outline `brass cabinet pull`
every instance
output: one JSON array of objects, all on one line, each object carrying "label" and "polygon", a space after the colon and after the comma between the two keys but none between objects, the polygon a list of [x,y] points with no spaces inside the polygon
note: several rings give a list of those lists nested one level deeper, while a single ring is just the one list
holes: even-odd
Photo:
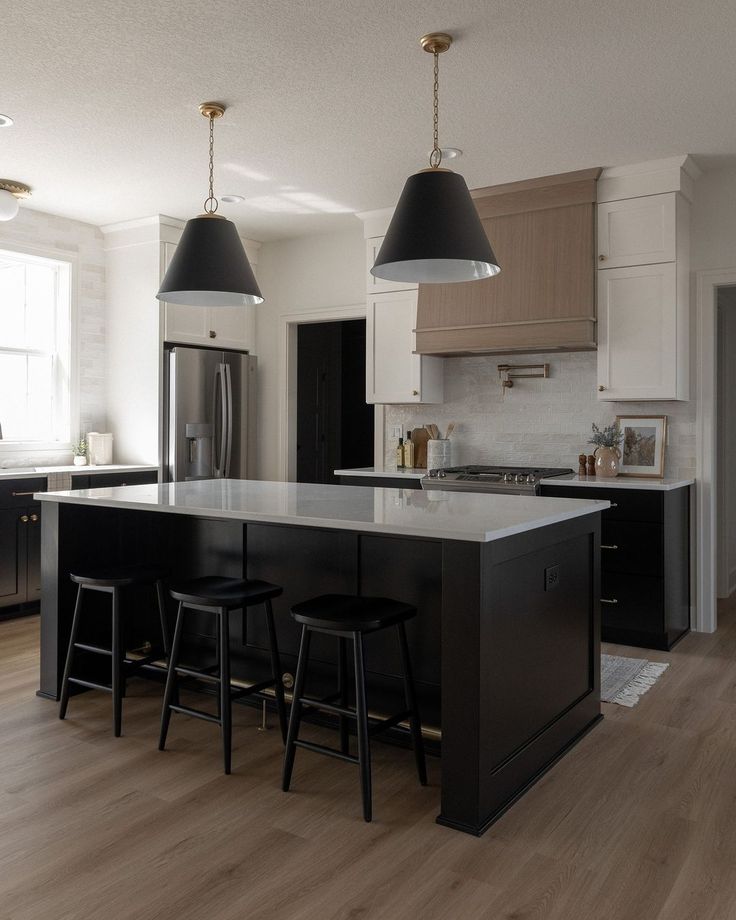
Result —
[{"label": "brass cabinet pull", "polygon": [[601,544],[601,549],[613,550],[617,550],[619,548],[618,545],[612,544],[609,545],[605,544]]},{"label": "brass cabinet pull", "polygon": [[35,523],[39,521],[39,515],[35,513],[34,513],[30,515],[30,519],[31,523]]},{"label": "brass cabinet pull", "polygon": [[413,396],[417,396],[419,395],[419,391],[415,389],[411,391]]},{"label": "brass cabinet pull", "polygon": [[11,494],[14,497],[22,497],[31,496],[35,494],[33,491],[12,491]]},{"label": "brass cabinet pull", "polygon": [[611,509],[616,508],[618,507],[618,503],[612,502],[610,502],[610,507]]},{"label": "brass cabinet pull", "polygon": [[30,517],[26,514],[20,516],[20,519],[19,519],[21,523],[28,523]]},{"label": "brass cabinet pull", "polygon": [[601,392],[605,391],[606,387],[603,385],[599,385],[598,387],[598,391]]},{"label": "brass cabinet pull", "polygon": [[216,338],[217,333],[213,330],[209,330],[209,337],[213,339]]},{"label": "brass cabinet pull", "polygon": [[618,604],[618,600],[616,599],[612,599],[602,598],[601,597],[600,602],[605,604],[614,605]]},{"label": "brass cabinet pull", "polygon": [[603,254],[600,254],[599,257],[599,261],[605,261],[607,257]]}]

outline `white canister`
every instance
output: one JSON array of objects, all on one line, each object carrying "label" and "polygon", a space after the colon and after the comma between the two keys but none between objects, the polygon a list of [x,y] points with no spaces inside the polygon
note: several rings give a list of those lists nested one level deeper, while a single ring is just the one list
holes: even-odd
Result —
[{"label": "white canister", "polygon": [[427,442],[427,470],[446,468],[451,466],[451,441],[448,439],[429,439]]},{"label": "white canister", "polygon": [[111,465],[113,461],[113,435],[109,433],[88,432],[87,437],[87,442],[90,465],[98,466]]}]

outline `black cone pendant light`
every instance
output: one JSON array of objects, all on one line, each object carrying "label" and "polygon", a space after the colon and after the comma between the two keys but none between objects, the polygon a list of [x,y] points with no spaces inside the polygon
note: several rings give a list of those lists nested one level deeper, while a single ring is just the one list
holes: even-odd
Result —
[{"label": "black cone pendant light", "polygon": [[482,225],[463,177],[441,166],[442,155],[438,139],[438,55],[448,50],[452,42],[451,36],[444,33],[431,33],[420,38],[421,48],[434,55],[434,139],[429,168],[408,177],[372,271],[373,276],[386,280],[413,283],[437,283],[460,282],[484,279],[499,273],[500,268]]},{"label": "black cone pendant light", "polygon": [[218,202],[213,193],[213,121],[224,114],[225,107],[218,103],[204,103],[199,106],[201,114],[209,119],[209,195],[204,204],[204,213],[187,221],[177,248],[157,294],[158,299],[169,303],[200,306],[242,306],[262,303],[263,299],[236,228],[232,222],[217,214]]}]

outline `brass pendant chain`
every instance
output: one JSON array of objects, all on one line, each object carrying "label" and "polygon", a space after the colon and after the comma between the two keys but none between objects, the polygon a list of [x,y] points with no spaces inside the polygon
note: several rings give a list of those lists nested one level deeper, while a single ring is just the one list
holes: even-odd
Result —
[{"label": "brass pendant chain", "polygon": [[432,168],[438,168],[442,160],[442,153],[439,144],[438,135],[439,113],[439,53],[435,50],[433,54],[434,60],[433,108],[433,148],[430,155],[429,161]]},{"label": "brass pendant chain", "polygon": [[215,213],[219,206],[219,202],[214,196],[214,182],[213,177],[214,165],[214,114],[210,112],[209,117],[209,195],[204,204],[204,211],[209,214]]}]

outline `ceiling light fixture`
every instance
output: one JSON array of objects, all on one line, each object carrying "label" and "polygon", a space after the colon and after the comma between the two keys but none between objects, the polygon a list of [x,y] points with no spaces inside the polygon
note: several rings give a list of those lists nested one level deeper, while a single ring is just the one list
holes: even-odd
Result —
[{"label": "ceiling light fixture", "polygon": [[217,214],[218,202],[214,195],[213,181],[214,161],[214,120],[224,114],[225,106],[219,103],[210,102],[199,105],[199,112],[209,120],[209,194],[204,203],[204,213],[187,221],[175,253],[156,296],[160,300],[170,303],[199,306],[242,306],[262,303],[263,299],[236,228],[232,222]]},{"label": "ceiling light fixture", "polygon": [[500,269],[463,177],[441,166],[443,157],[439,142],[439,56],[450,48],[453,38],[445,33],[429,33],[420,39],[421,48],[434,56],[433,115],[433,146],[429,159],[430,165],[407,179],[379,253],[371,271],[374,276],[386,280],[413,283],[447,283],[480,280],[498,274]]},{"label": "ceiling light fixture", "polygon": [[31,195],[31,190],[29,186],[14,180],[0,179],[0,221],[9,221],[17,216],[19,209],[19,199],[26,198]]},{"label": "ceiling light fixture", "polygon": [[14,122],[12,117],[4,114],[0,114],[0,128],[13,126]]},{"label": "ceiling light fixture", "polygon": [[231,204],[237,204],[241,203],[245,200],[244,197],[236,194],[228,194],[220,196],[220,201]]}]

